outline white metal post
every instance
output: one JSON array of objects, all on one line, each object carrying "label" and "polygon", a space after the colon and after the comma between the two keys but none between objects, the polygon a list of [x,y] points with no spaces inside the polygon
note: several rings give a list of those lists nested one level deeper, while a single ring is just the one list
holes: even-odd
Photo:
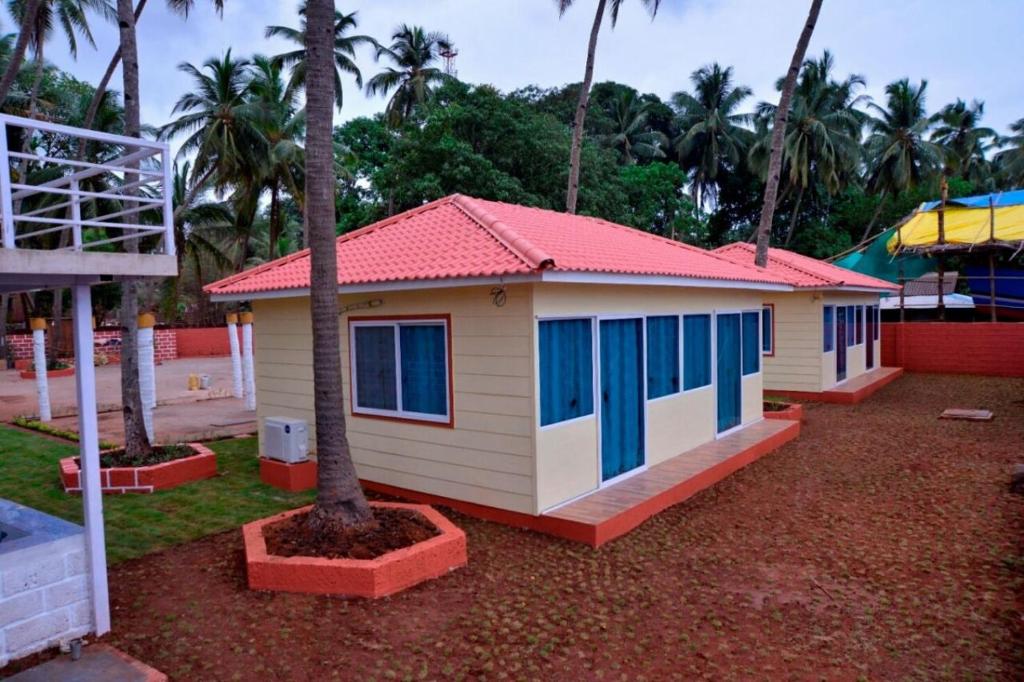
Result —
[{"label": "white metal post", "polygon": [[51,421],[51,409],[48,390],[47,362],[45,342],[45,336],[46,320],[42,318],[33,318],[30,323],[32,328],[34,369],[36,380],[39,415],[40,421],[45,422]]},{"label": "white metal post", "polygon": [[72,190],[71,201],[72,234],[74,251],[78,251],[82,250],[82,234],[81,213],[79,189],[79,180],[73,179],[70,186]]},{"label": "white metal post", "polygon": [[232,384],[234,397],[241,399],[244,395],[242,372],[242,365],[239,344],[237,329],[237,314],[231,313],[226,316],[226,318],[232,370]]},{"label": "white metal post", "polygon": [[173,189],[171,167],[172,162],[169,145],[164,144],[161,154],[161,158],[163,174],[163,216],[165,229],[164,242],[164,250],[167,255],[176,255],[173,209]]},{"label": "white metal post", "polygon": [[6,123],[5,119],[0,119],[0,223],[2,223],[2,238],[3,248],[15,249],[15,229],[13,213],[10,167],[8,151]]},{"label": "white metal post", "polygon": [[140,394],[143,411],[143,420],[145,429],[150,442],[154,442],[155,438],[153,422],[153,410],[156,406],[155,370],[154,331],[155,318],[152,314],[144,313],[138,316],[137,345],[138,366]]},{"label": "white metal post", "polygon": [[95,372],[93,361],[93,343],[91,293],[88,285],[77,284],[72,287],[74,342],[76,365],[76,382],[79,423],[81,478],[88,562],[92,591],[93,618],[97,636],[110,631],[110,615],[100,475],[99,446],[96,399]]},{"label": "white metal post", "polygon": [[254,373],[253,340],[252,333],[253,313],[249,312],[240,314],[240,320],[242,324],[242,343],[244,394],[245,409],[252,411],[256,409]]}]

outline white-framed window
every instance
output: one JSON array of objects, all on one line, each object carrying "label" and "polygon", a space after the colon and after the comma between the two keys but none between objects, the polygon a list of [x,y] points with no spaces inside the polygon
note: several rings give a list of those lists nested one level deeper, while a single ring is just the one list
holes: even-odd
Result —
[{"label": "white-framed window", "polygon": [[762,328],[762,354],[769,357],[774,356],[774,304],[767,303],[763,305],[761,322]]},{"label": "white-framed window", "polygon": [[452,424],[450,354],[450,320],[447,316],[379,319],[365,318],[350,320],[350,350],[353,414],[395,418],[446,424]]}]

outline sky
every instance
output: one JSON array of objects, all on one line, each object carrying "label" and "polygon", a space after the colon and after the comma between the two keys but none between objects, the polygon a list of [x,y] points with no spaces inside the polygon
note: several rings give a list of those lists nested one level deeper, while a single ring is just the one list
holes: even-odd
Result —
[{"label": "sky", "polygon": [[[829,48],[836,57],[837,75],[862,74],[867,80],[867,94],[881,101],[886,83],[904,77],[928,80],[928,108],[933,111],[958,97],[985,101],[985,123],[1003,134],[1011,122],[1024,116],[1024,70],[1018,57],[1024,16],[1022,0],[826,0],[808,51],[812,57]],[[787,67],[809,6],[809,0],[664,0],[653,22],[639,0],[624,0],[617,26],[603,25],[596,60],[595,81],[616,80],[665,98],[688,86],[691,72],[713,61],[733,66],[736,81],[754,89],[749,109],[759,100],[777,100],[774,83]],[[400,22],[447,32],[460,51],[456,64],[461,80],[474,83],[489,83],[505,91],[531,84],[549,87],[582,80],[586,44],[597,0],[578,0],[560,20],[554,0],[368,0],[336,3],[343,12],[358,11],[359,31],[385,41]],[[297,0],[225,0],[224,18],[219,18],[207,0],[200,0],[187,20],[169,12],[163,0],[150,0],[138,25],[143,122],[159,126],[171,119],[175,100],[190,87],[190,79],[176,68],[182,61],[198,64],[231,48],[234,55],[271,54],[284,50],[285,43],[264,38],[263,28],[270,23],[297,26]],[[46,56],[59,67],[93,83],[99,79],[117,43],[116,26],[93,20],[97,50],[81,45],[77,63],[70,59],[61,38],[55,38]],[[383,98],[369,99],[348,79],[344,80],[345,106],[335,121],[377,113],[385,107]],[[368,48],[358,55],[365,80],[380,68]],[[9,16],[3,16],[4,31],[16,30]]]}]

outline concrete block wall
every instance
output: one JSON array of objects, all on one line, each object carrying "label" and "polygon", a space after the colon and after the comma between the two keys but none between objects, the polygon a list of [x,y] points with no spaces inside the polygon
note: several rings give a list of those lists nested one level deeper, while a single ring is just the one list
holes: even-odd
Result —
[{"label": "concrete block wall", "polygon": [[908,371],[931,373],[964,374],[1010,377],[1024,377],[1024,324],[1003,322],[991,323],[976,322],[968,323],[946,322],[906,322],[902,323],[882,323],[882,366],[902,367]]},{"label": "concrete block wall", "polygon": [[85,535],[80,533],[12,553],[12,562],[3,561],[4,568],[0,576],[0,669],[8,662],[83,636],[94,630],[90,602],[90,587],[85,557]]},{"label": "concrete block wall", "polygon": [[[157,362],[178,358],[177,345],[177,330],[169,328],[157,328],[154,335],[155,357]],[[8,340],[15,360],[32,359],[33,354],[31,333],[14,332],[8,335]],[[99,329],[94,331],[94,343],[103,353],[115,356],[119,354],[119,345],[115,345],[105,348],[101,345],[114,339],[120,339],[120,330]]]}]

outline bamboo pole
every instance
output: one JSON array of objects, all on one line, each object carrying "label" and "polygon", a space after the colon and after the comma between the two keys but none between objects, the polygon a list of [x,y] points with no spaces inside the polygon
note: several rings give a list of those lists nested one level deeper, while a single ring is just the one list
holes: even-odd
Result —
[{"label": "bamboo pole", "polygon": [[[995,258],[994,251],[990,248],[988,256],[990,297],[990,322],[997,322],[996,303],[995,276]],[[994,220],[995,222],[994,198],[990,193],[989,197],[990,231],[989,241],[994,243],[995,239]]]},{"label": "bamboo pole", "polygon": [[[948,196],[948,184],[946,178],[943,176],[940,186],[940,202],[937,219],[938,227],[938,244],[941,245],[945,244],[945,228],[944,221],[945,217],[944,213]],[[944,257],[940,252],[938,259],[938,266],[937,270],[938,278],[938,317],[940,321],[945,321],[944,283],[945,267]]]}]

